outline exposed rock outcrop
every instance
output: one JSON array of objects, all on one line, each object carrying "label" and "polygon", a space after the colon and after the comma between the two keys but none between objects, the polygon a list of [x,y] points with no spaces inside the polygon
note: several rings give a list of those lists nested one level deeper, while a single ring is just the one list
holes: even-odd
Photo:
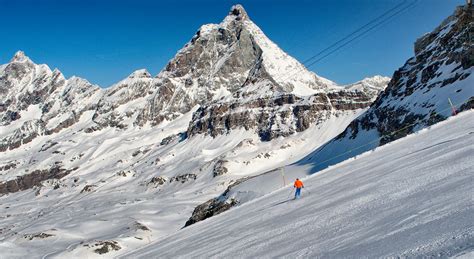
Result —
[{"label": "exposed rock outcrop", "polygon": [[121,249],[122,249],[117,241],[113,240],[107,240],[105,241],[96,241],[95,243],[89,244],[85,244],[84,246],[92,248],[96,248],[94,250],[94,252],[101,255],[104,254],[108,253],[112,251],[117,251]]},{"label": "exposed rock outcrop", "polygon": [[149,182],[147,182],[147,185],[151,185],[158,186],[163,185],[167,182],[167,178],[160,176],[155,176],[154,178],[153,176]]},{"label": "exposed rock outcrop", "polygon": [[96,189],[97,185],[85,185],[81,191],[79,192],[81,193],[92,192],[94,189],[95,187]]},{"label": "exposed rock outcrop", "polygon": [[213,177],[215,177],[223,175],[227,173],[228,171],[228,170],[225,166],[225,164],[229,161],[220,159],[214,164],[213,171]]},{"label": "exposed rock outcrop", "polygon": [[201,221],[228,210],[229,209],[237,204],[237,202],[233,200],[231,202],[221,201],[217,198],[208,201],[196,207],[192,215],[188,221],[186,222],[184,227],[186,227],[195,223]]},{"label": "exposed rock outcrop", "polygon": [[175,176],[170,178],[170,183],[177,182],[183,183],[187,182],[191,180],[195,180],[197,179],[197,175],[192,173],[188,173],[190,174],[183,174]]},{"label": "exposed rock outcrop", "polygon": [[48,169],[38,170],[34,170],[33,172],[29,173],[19,176],[15,179],[3,182],[0,183],[0,194],[7,194],[29,189],[35,186],[40,186],[41,182],[50,179],[60,179],[67,175],[78,168],[70,169],[65,169],[60,166],[56,165]]},{"label": "exposed rock outcrop", "polygon": [[41,232],[40,233],[30,234],[26,234],[23,236],[24,238],[29,240],[38,239],[44,239],[55,236],[56,235]]},{"label": "exposed rock outcrop", "polygon": [[184,226],[185,227],[219,214],[230,209],[231,208],[239,204],[238,200],[228,197],[230,190],[234,187],[250,179],[248,176],[247,178],[243,178],[236,181],[228,186],[226,190],[219,197],[211,199],[202,204],[198,205],[194,210],[191,217],[187,221]]},{"label": "exposed rock outcrop", "polygon": [[373,96],[357,90],[353,91],[342,90],[325,93],[320,93],[305,97],[300,97],[293,94],[284,94],[276,96],[272,98],[260,98],[243,103],[238,101],[217,103],[201,107],[193,114],[193,118],[187,132],[188,136],[192,136],[198,134],[209,134],[212,136],[228,133],[232,129],[242,128],[246,130],[253,130],[257,132],[262,140],[267,141],[282,136],[288,136],[296,132],[300,132],[305,130],[313,124],[327,119],[331,116],[336,116],[340,112],[366,108],[371,104]]}]

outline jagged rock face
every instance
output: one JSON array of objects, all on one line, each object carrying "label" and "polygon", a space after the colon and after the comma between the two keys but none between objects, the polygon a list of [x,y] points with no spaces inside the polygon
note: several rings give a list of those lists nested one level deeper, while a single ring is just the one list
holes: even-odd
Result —
[{"label": "jagged rock face", "polygon": [[225,18],[229,20],[219,25],[210,24],[202,26],[190,42],[178,53],[174,59],[170,61],[163,72],[173,78],[181,78],[185,77],[185,87],[192,88],[195,83],[199,89],[197,89],[198,93],[205,96],[206,92],[200,92],[201,89],[210,93],[220,88],[224,88],[232,92],[238,89],[245,81],[249,72],[261,58],[262,50],[255,41],[252,34],[245,28],[244,19],[239,19],[240,15],[233,18]]},{"label": "jagged rock face", "polygon": [[[383,137],[381,145],[411,133],[414,129],[435,123],[451,115],[451,111],[448,100],[449,97],[459,110],[472,108],[474,104],[474,77],[473,72],[474,60],[471,54],[474,48],[472,40],[472,30],[474,23],[472,7],[459,7],[454,15],[445,20],[441,25],[432,32],[419,39],[415,44],[415,56],[407,61],[405,65],[396,71],[386,89],[377,99],[372,108],[362,120],[372,117],[377,129]],[[392,133],[406,127],[402,132]]]},{"label": "jagged rock face", "polygon": [[17,148],[22,144],[29,142],[38,136],[55,133],[76,123],[84,112],[88,110],[93,110],[101,94],[100,89],[84,80],[76,77],[66,80],[59,70],[51,71],[47,65],[38,65],[33,62],[20,51],[15,54],[10,63],[0,67],[0,126],[4,126],[0,140],[0,151]]},{"label": "jagged rock face", "polygon": [[14,130],[14,131],[0,139],[0,152],[5,151],[9,149],[14,149],[19,147],[23,144],[29,143],[35,138],[42,135],[46,133],[45,127],[42,121],[38,120],[30,120],[23,123],[20,128]]},{"label": "jagged rock face", "polygon": [[243,103],[238,102],[233,102],[217,103],[199,108],[194,114],[187,132],[188,136],[199,134],[209,134],[212,136],[228,133],[232,129],[244,128],[246,130],[255,130],[263,141],[267,141],[281,136],[286,137],[296,132],[300,132],[305,130],[313,124],[323,121],[342,112],[346,111],[366,108],[371,104],[373,96],[360,91],[350,91],[343,90],[326,93],[321,93],[305,97],[299,97],[293,94],[286,94],[270,98],[260,98]]},{"label": "jagged rock face", "polygon": [[50,179],[58,179],[62,178],[67,175],[75,169],[65,169],[60,166],[53,166],[52,168],[40,170],[36,170],[28,174],[20,176],[15,179],[3,182],[0,182],[0,194],[6,194],[28,189],[34,186],[38,186],[43,181]]}]

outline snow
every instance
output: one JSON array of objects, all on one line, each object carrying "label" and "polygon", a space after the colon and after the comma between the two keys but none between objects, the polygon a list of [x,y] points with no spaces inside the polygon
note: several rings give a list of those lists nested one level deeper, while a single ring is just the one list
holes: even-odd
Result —
[{"label": "snow", "polygon": [[[272,170],[291,163],[297,162],[312,151],[333,138],[339,134],[344,126],[349,124],[354,118],[363,113],[366,109],[361,109],[353,112],[342,113],[337,116],[330,116],[327,120],[320,122],[317,126],[312,127],[296,136],[291,136],[287,138],[279,138],[269,143],[260,143],[258,148],[254,148],[250,147],[242,152],[235,150],[225,157],[228,162],[228,168],[237,175],[254,175]],[[258,181],[256,182],[263,182],[258,177],[248,182]],[[238,190],[243,191],[240,187]]]},{"label": "snow", "polygon": [[151,74],[145,69],[140,69],[133,72],[133,73],[129,75],[129,78],[151,78]]},{"label": "snow", "polygon": [[20,119],[14,121],[8,125],[0,127],[0,135],[2,136],[6,136],[10,134],[22,126],[26,122],[40,119],[42,112],[39,106],[40,105],[31,105],[25,110],[20,112]]},{"label": "snow", "polygon": [[[0,245],[3,253],[9,257],[23,257],[34,253],[40,257],[91,257],[98,256],[94,251],[96,242],[111,240],[118,242],[121,249],[106,255],[114,257],[176,232],[181,229],[197,205],[221,194],[231,183],[240,178],[265,172],[299,159],[343,130],[348,123],[365,110],[352,111],[331,116],[323,125],[314,125],[306,131],[268,142],[261,142],[255,131],[235,130],[228,134],[215,137],[199,135],[183,140],[177,135],[186,131],[192,114],[199,107],[194,107],[192,111],[172,121],[154,127],[144,126],[139,130],[131,128],[124,131],[108,128],[90,133],[85,133],[81,130],[88,127],[94,111],[85,112],[78,123],[65,130],[50,136],[41,136],[17,149],[2,154],[2,163],[13,161],[19,162],[15,172],[0,173],[0,181],[10,180],[28,171],[47,168],[61,160],[64,168],[80,167],[61,180],[47,180],[42,186],[0,197]],[[214,178],[213,170],[216,160],[227,160],[228,173]],[[195,174],[197,178],[184,183],[169,181],[174,177],[188,173]],[[136,222],[143,224],[151,231],[136,232],[126,228]],[[24,236],[36,233],[46,233],[54,236],[43,239],[28,240]],[[150,184],[150,179],[156,176],[162,177],[168,181],[162,186]],[[51,139],[59,143],[44,151],[40,151]],[[160,145],[163,138],[175,136],[167,145]],[[92,192],[81,192],[87,184],[92,186]],[[54,190],[56,184],[61,186]]]},{"label": "snow", "polygon": [[[427,129],[381,147],[375,150],[303,179],[306,187],[303,191],[303,198],[295,201],[287,201],[293,191],[289,186],[179,231],[137,250],[126,254],[123,258],[171,257],[176,258],[227,258],[318,257],[428,257],[469,256],[473,250],[474,227],[472,217],[474,210],[472,191],[474,187],[474,146],[465,143],[474,143],[474,111],[467,111]],[[310,173],[304,166],[303,171]]]},{"label": "snow", "polygon": [[[457,73],[470,72],[466,78],[462,80],[457,80],[444,87],[436,86],[436,90],[432,89],[415,91],[411,95],[401,98],[397,97],[391,98],[385,98],[380,107],[402,107],[417,114],[429,114],[433,111],[443,116],[447,117],[451,115],[451,111],[448,100],[449,97],[454,105],[459,108],[463,104],[467,102],[474,94],[474,88],[470,86],[474,85],[474,75],[472,67],[464,70],[458,70],[453,73],[453,69],[459,66],[459,63],[454,63],[441,66],[438,70],[440,75],[428,81],[426,85],[440,85],[445,80],[453,77]],[[433,104],[432,105],[423,107],[425,103]],[[418,81],[420,80],[421,76],[418,76]]]},{"label": "snow", "polygon": [[375,91],[380,91],[384,90],[387,85],[391,79],[392,78],[376,75],[378,76],[369,77],[355,83],[344,86],[344,88],[348,89],[349,90],[357,90],[362,91],[366,90]]},{"label": "snow", "polygon": [[308,71],[303,65],[283,51],[264,34],[259,27],[255,25],[252,21],[246,19],[245,24],[246,28],[250,31],[258,45],[262,48],[263,62],[266,69],[276,81],[276,82],[285,86],[289,85],[293,87],[292,93],[301,96],[306,96],[316,93],[322,89],[326,89],[337,88],[337,85],[333,82],[327,79],[318,76],[312,72]]},{"label": "snow", "polygon": [[22,63],[27,62],[31,62],[31,60],[26,56],[24,52],[20,50],[19,52],[18,50],[10,61],[11,62],[18,62]]}]

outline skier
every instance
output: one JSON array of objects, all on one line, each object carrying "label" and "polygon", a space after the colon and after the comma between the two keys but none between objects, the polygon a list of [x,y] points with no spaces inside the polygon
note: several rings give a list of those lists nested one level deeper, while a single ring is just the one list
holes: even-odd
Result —
[{"label": "skier", "polygon": [[294,188],[296,188],[295,195],[294,199],[296,199],[300,197],[301,193],[301,188],[304,188],[304,185],[302,181],[297,178],[294,183]]}]

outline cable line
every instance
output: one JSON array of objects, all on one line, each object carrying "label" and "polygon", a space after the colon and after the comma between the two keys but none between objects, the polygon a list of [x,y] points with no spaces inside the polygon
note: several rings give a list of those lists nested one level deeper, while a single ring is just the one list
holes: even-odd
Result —
[{"label": "cable line", "polygon": [[[301,63],[307,67],[310,67],[314,65],[330,55],[338,51],[349,44],[362,37],[368,35],[366,34],[393,18],[412,7],[416,5],[419,0],[414,0],[414,1],[380,21],[377,21],[382,17],[383,17],[402,6],[400,4],[393,8],[385,12],[381,15],[364,25],[352,33],[328,47],[318,53],[310,58]],[[289,79],[300,71],[291,71],[291,70],[286,73],[281,74],[280,76],[275,78],[275,79],[283,81]],[[319,58],[314,61],[308,63],[308,61],[318,57],[323,53],[335,47],[337,47],[328,53]],[[377,22],[376,24],[366,29],[365,28],[375,22]],[[342,42],[344,42],[341,46],[336,46]],[[350,38],[355,35],[356,37]],[[358,34],[361,30],[362,32]],[[350,39],[345,42],[344,41]]]},{"label": "cable line", "polygon": [[317,63],[333,53],[359,38],[366,35],[366,34],[384,23],[394,17],[413,6],[419,1],[415,0],[413,3],[400,10],[383,20],[366,30],[349,41],[340,46],[322,57],[312,62],[307,65],[309,67]]},{"label": "cable line", "polygon": [[377,21],[390,13],[406,3],[407,1],[408,0],[404,0],[404,1],[375,18],[360,27],[351,33],[347,35],[341,39],[333,43],[329,46],[319,52],[311,57],[307,59],[302,62],[304,64],[309,62],[313,59],[317,57],[342,42],[348,39],[355,34],[362,30],[366,27]]}]

